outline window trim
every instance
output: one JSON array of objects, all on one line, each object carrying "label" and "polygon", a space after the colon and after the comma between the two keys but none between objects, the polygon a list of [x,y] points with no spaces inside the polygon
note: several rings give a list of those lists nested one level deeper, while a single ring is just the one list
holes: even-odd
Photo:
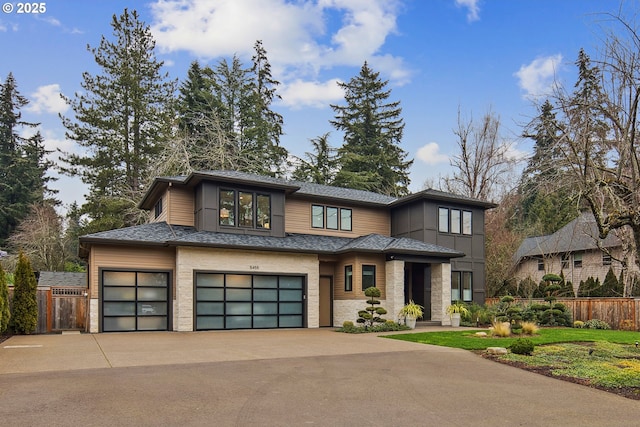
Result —
[{"label": "window trim", "polygon": [[583,260],[583,254],[581,253],[574,253],[573,256],[573,267],[576,268],[582,268]]},{"label": "window trim", "polygon": [[[340,230],[345,231],[352,231],[353,227],[353,210],[350,208],[340,208]],[[343,212],[347,212],[348,211],[349,213],[348,217],[349,219],[349,228],[345,227],[344,223],[344,219]]]},{"label": "window trim", "polygon": [[[320,205],[312,204],[311,207],[311,224],[312,228],[323,229],[325,228],[325,207],[324,205]],[[315,225],[314,219],[318,217],[318,215],[314,213],[314,208],[320,208],[322,213],[322,214],[319,218],[321,219],[322,225]]]},{"label": "window trim", "polygon": [[[341,211],[340,213],[340,208],[332,206],[326,206],[325,208],[326,222],[326,229],[331,230],[338,230],[340,225],[340,217]],[[335,211],[335,226],[330,226],[330,220],[329,222],[330,214],[330,209],[332,213],[333,212]]]},{"label": "window trim", "polygon": [[545,265],[544,258],[540,257],[538,258],[537,259],[537,271],[545,271]]},{"label": "window trim", "polygon": [[[473,212],[468,210],[462,210],[462,234],[465,235],[472,236],[473,234]],[[467,217],[467,213],[469,218],[468,223],[468,232],[465,226],[466,222],[464,217]]]},{"label": "window trim", "polygon": [[[439,207],[438,210],[438,232],[443,233],[449,233],[450,231],[450,225],[449,223],[450,219],[449,208],[443,207]],[[443,213],[444,215],[446,211],[446,218],[443,222]]]},{"label": "window trim", "polygon": [[156,220],[163,212],[163,197],[160,197],[154,206],[155,216]]},{"label": "window trim", "polygon": [[[218,226],[238,229],[269,230],[272,218],[272,198],[270,193],[247,190],[220,187],[218,191]],[[240,212],[241,208],[240,203],[240,199],[241,195],[251,195],[250,210],[250,225],[240,223]],[[265,196],[268,200],[268,217],[265,224],[269,224],[269,227],[260,226],[258,220],[258,211],[260,208],[258,204],[258,199]],[[223,196],[229,197],[231,194],[231,202],[223,207]],[[227,224],[223,223],[223,218],[227,218],[231,223]],[[223,210],[228,211],[228,215],[223,217]]]}]

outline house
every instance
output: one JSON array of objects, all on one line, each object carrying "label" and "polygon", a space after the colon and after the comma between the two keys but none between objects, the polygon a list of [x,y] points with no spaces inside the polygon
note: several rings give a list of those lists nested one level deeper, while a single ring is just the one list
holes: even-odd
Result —
[{"label": "house", "polygon": [[[551,235],[527,238],[522,243],[516,253],[515,258],[516,267],[515,276],[519,281],[529,278],[538,284],[546,273],[563,274],[566,280],[573,284],[576,295],[580,282],[586,280],[590,277],[599,278],[602,283],[610,267],[618,277],[623,266],[615,259],[622,259],[622,243],[616,234],[612,232],[604,239],[600,239],[595,220],[591,212],[585,211],[572,221]],[[633,267],[633,259],[628,264]]]},{"label": "house", "polygon": [[156,178],[138,206],[152,216],[147,224],[86,235],[80,238],[81,254],[89,264],[90,332],[157,330],[189,331],[219,329],[270,328],[309,328],[339,326],[346,320],[356,321],[358,311],[366,306],[365,289],[371,286],[380,288],[382,305],[392,320],[409,298],[424,306],[426,319],[447,324],[446,308],[452,300],[484,302],[484,212],[495,204],[433,190],[427,190],[399,198],[358,190],[292,181],[231,171],[192,172],[187,176]]}]

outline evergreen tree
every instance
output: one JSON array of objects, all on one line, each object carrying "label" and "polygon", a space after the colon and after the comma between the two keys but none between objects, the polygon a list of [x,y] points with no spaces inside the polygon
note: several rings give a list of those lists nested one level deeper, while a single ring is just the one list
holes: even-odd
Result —
[{"label": "evergreen tree", "polygon": [[162,62],[157,60],[154,52],[155,44],[149,26],[140,21],[136,11],[129,12],[126,8],[122,15],[112,17],[113,40],[109,40],[103,36],[97,48],[88,47],[102,73],[97,75],[83,72],[82,93],[76,93],[74,98],[65,98],[75,114],[75,121],[68,118],[63,118],[68,138],[75,141],[84,149],[81,154],[66,153],[65,160],[69,166],[63,170],[72,175],[77,175],[91,187],[84,210],[92,219],[87,231],[97,231],[132,225],[144,220],[136,206],[148,181],[150,168],[160,150],[160,143],[169,139],[172,135],[175,81],[170,81],[167,74],[161,74]]},{"label": "evergreen tree", "polygon": [[619,297],[623,296],[623,286],[621,286],[611,266],[606,275],[602,285],[602,296],[609,297]]},{"label": "evergreen tree", "polygon": [[33,137],[25,138],[19,135],[23,129],[37,127],[38,123],[30,123],[22,120],[21,108],[27,105],[29,101],[18,92],[16,81],[10,73],[4,83],[0,85],[0,245],[4,245],[8,237],[13,231],[21,220],[28,214],[30,205],[43,200],[46,194],[51,193],[46,184],[50,179],[46,177],[46,173],[51,164],[45,158],[46,153],[41,135],[38,131]]},{"label": "evergreen tree", "polygon": [[534,140],[534,152],[524,171],[518,187],[521,200],[517,215],[513,216],[512,226],[523,231],[527,236],[536,236],[552,234],[577,217],[578,211],[572,189],[561,185],[563,171],[560,165],[560,155],[558,143],[558,131],[559,127],[552,104],[548,100],[541,106],[539,115],[530,125],[532,132],[525,132],[524,136]]},{"label": "evergreen tree", "polygon": [[0,263],[0,334],[4,334],[8,328],[11,316],[10,310],[9,297],[7,278],[6,279],[5,271]]},{"label": "evergreen tree", "polygon": [[365,61],[359,74],[348,82],[339,84],[345,92],[346,106],[330,105],[336,114],[334,120],[329,122],[338,130],[344,132],[344,144],[338,149],[340,166],[334,184],[340,186],[372,191],[393,196],[400,196],[408,194],[409,177],[408,170],[414,160],[406,161],[407,153],[400,147],[404,126],[401,116],[400,102],[387,102],[391,91],[384,89],[389,82],[380,80],[379,74],[370,69]]},{"label": "evergreen tree", "polygon": [[313,148],[313,153],[305,152],[305,159],[299,158],[295,169],[291,176],[296,180],[326,185],[331,185],[335,177],[337,166],[337,158],[335,152],[336,150],[330,146],[328,141],[329,133],[323,135],[311,140]]},{"label": "evergreen tree", "polygon": [[38,317],[37,294],[37,282],[29,260],[22,252],[20,252],[14,275],[14,291],[11,309],[11,316],[10,323],[12,331],[19,334],[29,334],[35,332],[37,328]]},{"label": "evergreen tree", "polygon": [[198,61],[193,61],[187,73],[187,78],[180,84],[177,109],[179,114],[179,128],[191,135],[200,135],[205,133],[204,119],[209,118],[217,114],[216,107],[216,101],[214,93],[213,71],[210,67],[206,66],[202,68]]}]

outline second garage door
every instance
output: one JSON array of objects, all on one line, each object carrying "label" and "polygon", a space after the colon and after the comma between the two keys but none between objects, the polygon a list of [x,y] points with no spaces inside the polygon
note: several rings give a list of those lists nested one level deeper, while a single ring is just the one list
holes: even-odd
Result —
[{"label": "second garage door", "polygon": [[245,274],[200,272],[195,275],[195,314],[196,330],[272,328],[304,328],[304,300],[305,280],[304,276],[279,275],[263,275]]}]

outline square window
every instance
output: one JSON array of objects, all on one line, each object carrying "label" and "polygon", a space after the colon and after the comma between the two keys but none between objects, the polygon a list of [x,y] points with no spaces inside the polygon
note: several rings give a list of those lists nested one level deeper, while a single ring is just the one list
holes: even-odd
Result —
[{"label": "square window", "polygon": [[316,205],[312,205],[312,227],[315,228],[324,228],[324,207],[322,206]]},{"label": "square window", "polygon": [[345,291],[349,292],[352,291],[353,275],[353,268],[351,265],[347,265],[346,267],[345,265]]},{"label": "square window", "polygon": [[362,287],[363,291],[368,288],[376,286],[376,265],[362,265]]}]

